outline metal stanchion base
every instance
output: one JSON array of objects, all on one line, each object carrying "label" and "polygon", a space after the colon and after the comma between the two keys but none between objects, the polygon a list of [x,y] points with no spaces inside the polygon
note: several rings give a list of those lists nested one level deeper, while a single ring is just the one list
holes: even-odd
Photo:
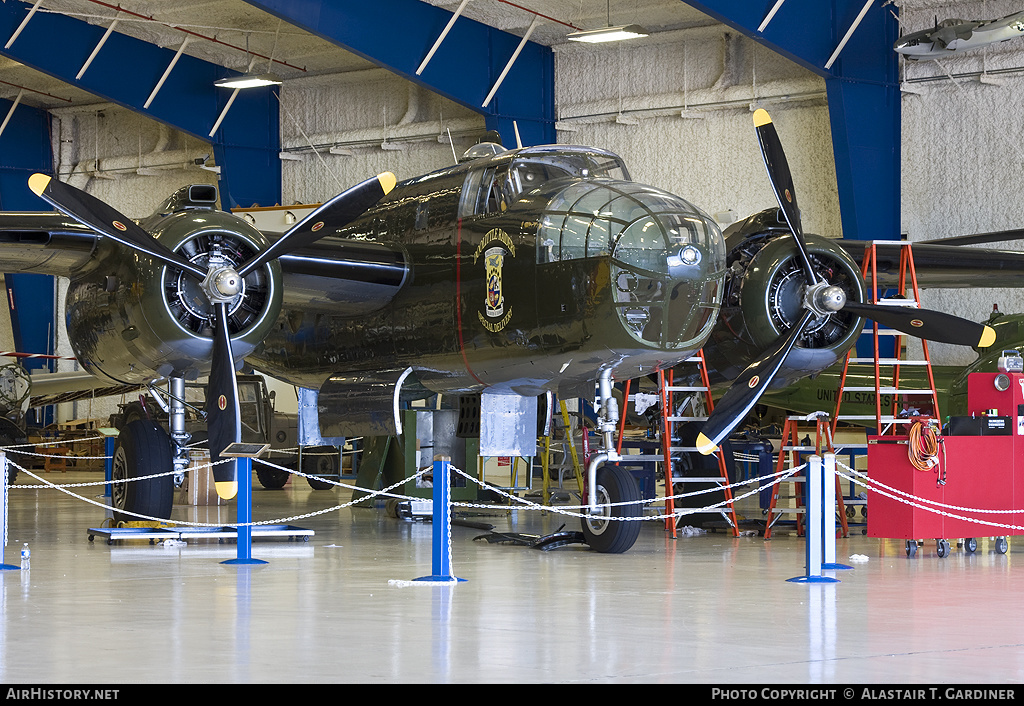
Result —
[{"label": "metal stanchion base", "polygon": [[259,565],[268,564],[268,562],[263,560],[253,559],[235,558],[237,559],[225,560],[221,562],[221,564],[232,565]]},{"label": "metal stanchion base", "polygon": [[419,582],[451,583],[466,582],[467,580],[462,578],[446,576],[430,576],[426,577],[421,577],[412,580]]},{"label": "metal stanchion base", "polygon": [[787,582],[802,583],[839,583],[839,580],[831,577],[817,576],[803,576],[791,578],[786,580]]}]

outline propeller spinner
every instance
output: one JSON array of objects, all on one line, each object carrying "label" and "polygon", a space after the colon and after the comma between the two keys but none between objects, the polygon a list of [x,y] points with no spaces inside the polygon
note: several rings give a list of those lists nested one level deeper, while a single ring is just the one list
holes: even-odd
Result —
[{"label": "propeller spinner", "polygon": [[76,188],[43,174],[33,174],[28,184],[32,191],[61,211],[97,232],[135,251],[141,252],[169,266],[185,272],[200,282],[200,288],[213,306],[211,321],[214,334],[206,409],[209,443],[217,493],[228,500],[238,492],[234,464],[217,464],[224,449],[230,444],[240,441],[241,427],[234,359],[228,323],[229,306],[241,295],[245,276],[270,261],[295,249],[306,246],[346,225],[375,204],[396,186],[396,178],[389,171],[354,186],[325,203],[297,223],[273,244],[236,268],[212,260],[207,270],[169,249],[133,221],[98,199]]},{"label": "propeller spinner", "polygon": [[928,340],[986,348],[995,341],[995,332],[991,327],[937,311],[916,308],[885,306],[849,301],[843,288],[828,285],[814,268],[806,247],[790,169],[778,134],[767,111],[760,109],[753,114],[753,120],[770,180],[785,219],[789,227],[804,271],[806,284],[802,303],[804,312],[796,324],[767,351],[745,369],[719,401],[698,437],[696,445],[701,454],[712,454],[719,444],[747,415],[768,387],[808,325],[817,317],[843,310],[868,318],[891,328]]}]

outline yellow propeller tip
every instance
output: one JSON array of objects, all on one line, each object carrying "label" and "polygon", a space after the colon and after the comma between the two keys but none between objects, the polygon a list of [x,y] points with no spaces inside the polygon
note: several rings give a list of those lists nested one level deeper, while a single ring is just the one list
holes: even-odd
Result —
[{"label": "yellow propeller tip", "polygon": [[717,445],[701,432],[696,441],[696,449],[703,455],[709,455],[717,450]]},{"label": "yellow propeller tip", "polygon": [[397,180],[394,174],[390,172],[385,172],[377,176],[385,195],[389,193],[397,184]]},{"label": "yellow propeller tip", "polygon": [[772,123],[771,117],[765,109],[757,109],[753,115],[754,127],[760,127],[764,125]]},{"label": "yellow propeller tip", "polygon": [[219,497],[224,499],[229,500],[235,497],[237,493],[238,485],[236,481],[223,481],[219,482],[215,482],[215,488]]},{"label": "yellow propeller tip", "polygon": [[983,348],[991,346],[996,341],[996,331],[991,327],[985,326],[977,347]]},{"label": "yellow propeller tip", "polygon": [[51,177],[40,173],[35,173],[29,178],[28,183],[29,187],[37,196],[41,196],[43,192],[47,187],[51,180]]}]

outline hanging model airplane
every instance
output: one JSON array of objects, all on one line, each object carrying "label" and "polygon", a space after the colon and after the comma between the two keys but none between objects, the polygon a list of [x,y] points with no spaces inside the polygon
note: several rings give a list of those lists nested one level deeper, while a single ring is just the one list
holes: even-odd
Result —
[{"label": "hanging model airplane", "polygon": [[1024,35],[1024,10],[998,19],[983,21],[970,21],[958,19],[949,19],[937,22],[934,28],[917,32],[902,37],[894,43],[894,50],[910,59],[935,59],[947,56],[955,52],[962,52],[1017,38]]},{"label": "hanging model airplane", "polygon": [[[611,384],[676,365],[706,344],[725,346],[735,365],[755,362],[716,410],[704,431],[715,444],[737,424],[773,376],[792,367],[794,378],[823,370],[852,346],[866,315],[899,329],[955,343],[975,345],[991,330],[944,313],[864,305],[864,283],[852,258],[828,239],[802,236],[784,153],[764,110],[754,114],[762,150],[792,235],[755,235],[727,265],[724,236],[711,218],[679,196],[631,181],[620,158],[602,150],[561,145],[504,150],[496,144],[479,145],[453,166],[397,184],[389,173],[366,181],[318,208],[275,241],[236,216],[216,209],[217,192],[210,186],[185,187],[138,224],[82,191],[40,174],[30,178],[31,189],[74,220],[52,213],[0,213],[0,248],[7,271],[69,275],[66,314],[67,333],[82,368],[103,380],[126,384],[167,380],[171,435],[143,419],[124,428],[114,455],[114,479],[123,481],[187,465],[181,398],[185,380],[210,375],[206,410],[212,459],[240,436],[235,370],[243,358],[257,370],[319,394],[320,425],[325,436],[400,433],[399,403],[432,395],[479,396],[481,426],[492,425],[487,434],[515,444],[525,432],[535,444],[538,395],[590,396],[599,383],[601,447],[587,469],[589,517],[582,522],[587,541],[597,551],[623,552],[635,542],[640,523],[613,519],[640,516],[638,505],[610,505],[640,498],[634,477],[609,462],[617,459],[612,438],[618,416]],[[174,488],[165,477],[115,484],[114,505],[125,511],[167,518]],[[217,489],[230,497],[237,487],[233,463],[213,467]],[[718,317],[726,290],[739,299],[725,303],[728,317]],[[511,416],[528,420],[517,429],[499,423]]]}]

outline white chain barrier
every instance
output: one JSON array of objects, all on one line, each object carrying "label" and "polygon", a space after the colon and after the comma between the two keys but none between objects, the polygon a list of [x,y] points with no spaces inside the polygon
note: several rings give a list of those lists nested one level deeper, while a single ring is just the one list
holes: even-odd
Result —
[{"label": "white chain barrier", "polygon": [[[71,488],[112,485],[176,475],[176,470],[124,479],[58,484],[37,475],[7,456],[7,464],[39,483],[6,485],[6,473],[4,479],[5,487],[12,490],[23,490],[45,488],[60,491],[76,499],[109,511],[147,521],[197,527],[240,527],[285,524],[341,510],[379,498],[387,498],[405,501],[422,501],[423,497],[406,495],[392,491],[411,481],[415,481],[431,470],[430,466],[385,488],[373,490],[292,469],[263,459],[255,459],[256,463],[303,478],[311,479],[362,494],[359,498],[316,511],[273,520],[262,520],[245,523],[203,523],[148,516],[120,509],[73,492]],[[506,512],[512,509],[534,510],[587,519],[610,521],[661,521],[686,515],[718,511],[730,503],[728,499],[698,508],[678,508],[670,513],[656,513],[625,517],[592,514],[586,511],[590,505],[547,505],[518,496],[449,465],[452,472],[507,500],[508,504],[499,505],[458,501],[449,502],[454,507]],[[961,507],[921,498],[871,479],[867,475],[837,460],[837,476],[886,497],[923,510],[967,522],[1024,533],[1024,526],[981,519],[954,513],[1001,514],[1024,513],[1018,509],[992,509]],[[804,470],[808,463],[739,482],[718,484],[702,490],[671,495],[674,500],[756,484],[755,488],[734,497],[731,502],[736,503]],[[2,446],[0,451],[30,456],[44,456],[48,455],[20,450],[25,447],[66,445],[106,438],[101,435],[70,441],[58,441]],[[664,502],[665,496],[635,501],[601,504],[596,507],[604,509],[632,504],[647,505]],[[191,470],[201,470],[213,467],[215,462],[193,466]],[[74,456],[81,459],[108,459],[110,456]],[[217,463],[233,462],[232,458]]]}]

